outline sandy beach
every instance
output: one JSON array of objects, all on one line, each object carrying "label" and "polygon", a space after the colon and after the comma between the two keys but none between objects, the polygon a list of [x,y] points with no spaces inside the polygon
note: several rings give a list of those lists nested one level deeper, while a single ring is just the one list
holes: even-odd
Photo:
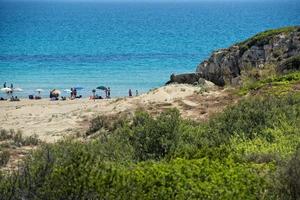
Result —
[{"label": "sandy beach", "polygon": [[18,102],[2,101],[0,105],[1,114],[0,119],[0,128],[8,130],[10,129],[21,130],[24,136],[29,136],[35,134],[42,140],[48,142],[54,142],[62,138],[71,134],[83,134],[89,125],[89,121],[97,115],[111,115],[124,113],[131,114],[137,109],[142,108],[154,114],[158,113],[165,109],[175,107],[179,109],[184,117],[188,117],[197,120],[205,120],[207,116],[222,109],[225,101],[233,101],[223,90],[217,88],[211,84],[207,85],[208,91],[203,92],[201,87],[182,84],[178,85],[174,84],[158,88],[136,97],[131,97],[117,98],[98,100],[81,99],[61,101],[51,101],[48,99],[36,100],[22,99]]}]

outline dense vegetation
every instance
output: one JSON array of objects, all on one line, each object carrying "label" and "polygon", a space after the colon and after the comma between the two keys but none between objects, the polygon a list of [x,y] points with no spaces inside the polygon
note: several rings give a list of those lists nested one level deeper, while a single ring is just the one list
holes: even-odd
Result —
[{"label": "dense vegetation", "polygon": [[[86,140],[70,139],[53,144],[41,144],[40,148],[28,156],[18,170],[9,174],[0,172],[0,199],[285,199],[289,200],[300,199],[300,93],[296,88],[300,82],[300,72],[294,72],[279,76],[270,72],[269,67],[257,78],[256,71],[247,72],[245,83],[238,91],[241,95],[250,94],[254,95],[243,96],[242,100],[237,104],[227,108],[224,112],[213,117],[207,122],[200,123],[182,119],[178,110],[174,109],[169,110],[155,117],[143,111],[137,111],[132,119],[124,115],[116,116],[98,116],[91,121],[90,127],[86,133]],[[0,166],[6,164],[9,159],[9,151],[5,150],[3,141],[8,141],[12,146],[35,145],[39,143],[36,137],[23,138],[20,132],[0,130]]]},{"label": "dense vegetation", "polygon": [[[293,92],[295,84],[300,83],[300,72],[298,71],[292,72],[288,74],[278,76],[276,75],[269,76],[260,80],[259,79],[251,78],[250,77],[249,73],[253,73],[256,74],[256,70],[252,70],[255,72],[247,72],[247,79],[249,80],[245,80],[244,83],[243,87],[240,89],[239,93],[242,95],[247,94],[250,92],[254,92],[258,91],[263,94],[267,94],[278,95],[285,94],[291,92]],[[267,72],[270,73],[269,69]]]},{"label": "dense vegetation", "polygon": [[142,111],[136,113],[134,118],[130,120],[124,117],[115,120],[105,117],[97,117],[92,123],[87,135],[95,137],[87,142],[68,140],[53,144],[44,144],[27,158],[23,166],[17,171],[11,174],[0,174],[0,199],[299,199],[300,159],[300,93],[288,93],[276,97],[271,95],[247,98],[236,105],[226,109],[223,113],[212,118],[209,122],[199,123],[183,120],[177,110],[169,110],[155,118]]}]

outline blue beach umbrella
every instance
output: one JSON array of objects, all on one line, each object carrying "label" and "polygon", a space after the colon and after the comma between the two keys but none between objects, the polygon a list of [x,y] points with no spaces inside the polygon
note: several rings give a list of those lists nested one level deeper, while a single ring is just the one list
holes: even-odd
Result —
[{"label": "blue beach umbrella", "polygon": [[107,90],[108,89],[104,86],[99,86],[95,89],[103,90]]}]

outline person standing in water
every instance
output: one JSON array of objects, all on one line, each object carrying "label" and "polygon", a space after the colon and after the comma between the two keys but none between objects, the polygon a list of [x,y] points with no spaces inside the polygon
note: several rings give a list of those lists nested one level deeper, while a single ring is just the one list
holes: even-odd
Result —
[{"label": "person standing in water", "polygon": [[138,90],[136,90],[136,96],[138,96]]},{"label": "person standing in water", "polygon": [[3,85],[4,88],[6,88],[6,81]]},{"label": "person standing in water", "polygon": [[129,97],[132,97],[132,92],[130,88],[129,91]]},{"label": "person standing in water", "polygon": [[13,84],[11,82],[11,88],[10,86],[11,90],[10,92],[12,95],[13,91]]},{"label": "person standing in water", "polygon": [[108,90],[109,89],[105,88],[105,98],[108,98]]},{"label": "person standing in water", "polygon": [[111,90],[110,92],[110,87],[108,87],[107,92],[107,98],[110,98],[110,94]]}]

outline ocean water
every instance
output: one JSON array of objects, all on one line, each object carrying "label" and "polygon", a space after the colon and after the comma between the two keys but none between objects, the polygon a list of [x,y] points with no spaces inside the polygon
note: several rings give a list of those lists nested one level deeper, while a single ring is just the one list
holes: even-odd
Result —
[{"label": "ocean water", "polygon": [[85,89],[79,92],[85,96],[90,95],[93,88],[102,85],[111,87],[112,96],[123,96],[128,94],[128,89],[137,90],[141,93],[163,85],[172,73],[193,72],[198,64],[204,59],[208,57],[213,50],[227,47],[256,33],[264,30],[283,26],[300,25],[300,1],[213,2],[183,3],[134,3],[66,2],[12,2],[0,0],[0,83],[6,82],[24,90],[25,91],[16,95],[25,97],[29,94],[34,94],[34,89],[41,88],[48,92],[43,93],[47,96],[49,90],[55,88],[63,90],[75,86],[81,86]]}]

